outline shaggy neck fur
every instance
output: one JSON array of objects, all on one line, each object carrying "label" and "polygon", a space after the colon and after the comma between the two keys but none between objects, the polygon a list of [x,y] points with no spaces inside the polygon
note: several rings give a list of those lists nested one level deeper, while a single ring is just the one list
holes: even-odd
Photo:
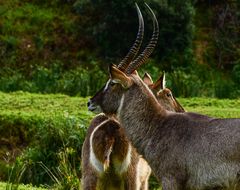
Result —
[{"label": "shaggy neck fur", "polygon": [[136,86],[131,87],[122,97],[120,106],[118,110],[117,116],[120,122],[126,130],[127,135],[129,139],[133,142],[134,146],[138,149],[139,153],[145,155],[144,148],[147,142],[151,137],[154,130],[153,128],[156,127],[155,120],[152,118],[163,118],[167,115],[167,111],[159,104],[157,100],[152,93],[146,86],[143,82],[139,81],[141,85],[141,89]]}]

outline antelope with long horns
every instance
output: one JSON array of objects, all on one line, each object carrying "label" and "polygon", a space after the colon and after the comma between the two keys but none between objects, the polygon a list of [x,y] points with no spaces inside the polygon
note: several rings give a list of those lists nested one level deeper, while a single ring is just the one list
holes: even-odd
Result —
[{"label": "antelope with long horns", "polygon": [[[84,142],[82,150],[82,182],[84,190],[108,189],[144,190],[148,189],[148,180],[151,170],[147,163],[137,152],[134,147],[132,147],[125,134],[124,130],[117,121],[103,114],[99,114],[93,119],[87,132],[87,135]],[[123,60],[118,67],[124,71],[126,66],[126,61],[130,63],[137,53],[140,47],[143,36],[143,22],[140,10],[137,6],[139,21],[139,30],[136,41],[127,55]],[[159,86],[160,83],[165,83],[160,81],[166,79],[162,76],[155,84],[147,73],[144,77],[145,82],[153,91],[160,90],[156,95],[160,99],[165,96],[165,88]],[[166,108],[170,110],[177,111],[181,110],[182,108],[180,104],[174,102],[176,99],[169,99]]]},{"label": "antelope with long horns", "polygon": [[[130,190],[148,190],[148,179],[151,173],[151,170],[147,163],[135,150],[127,139],[123,129],[116,120],[103,114],[98,114],[92,121],[88,130],[82,149],[82,184],[84,190],[95,190],[100,189],[105,190],[109,189]],[[128,53],[118,66],[118,68],[124,71],[129,63],[134,59],[140,48],[144,33],[144,23],[140,9],[136,4],[139,22],[139,27],[137,37],[133,45]]]},{"label": "antelope with long horns", "polygon": [[[240,172],[240,119],[221,119],[213,118],[195,113],[186,112],[180,113],[176,113],[166,110],[157,100],[153,93],[142,80],[139,76],[133,73],[139,66],[145,62],[144,55],[133,65],[134,61],[129,64],[124,71],[112,65],[109,67],[110,78],[104,88],[89,100],[88,105],[88,110],[93,111],[98,108],[108,115],[116,115],[118,120],[125,130],[127,136],[137,150],[147,161],[156,177],[162,184],[162,190],[198,190],[217,189],[240,190],[240,184],[239,178]],[[158,26],[156,18],[154,29],[158,32]]]},{"label": "antelope with long horns", "polygon": [[[134,147],[132,147],[125,134],[124,130],[117,121],[106,116],[105,114],[101,113],[93,119],[88,129],[82,150],[82,170],[83,176],[82,181],[84,186],[83,190],[90,189],[97,189],[98,186],[103,187],[99,189],[109,189],[109,188],[117,177],[122,180],[116,182],[121,183],[125,182],[127,189],[137,189],[144,190],[148,189],[148,180],[151,173],[151,169],[147,163],[137,152]],[[144,81],[155,94],[155,91],[158,102],[164,102],[165,109],[176,112],[184,112],[184,110],[180,104],[176,100],[169,89],[162,85],[165,83],[165,77],[163,74],[154,84],[149,74],[144,74]],[[124,174],[123,169],[115,166],[120,164],[123,166],[127,159],[129,166],[125,167],[126,171]],[[122,187],[115,182],[115,186]],[[131,154],[131,160],[128,158]],[[113,168],[118,168],[117,170],[113,170]],[[115,164],[117,160],[118,164]]]}]

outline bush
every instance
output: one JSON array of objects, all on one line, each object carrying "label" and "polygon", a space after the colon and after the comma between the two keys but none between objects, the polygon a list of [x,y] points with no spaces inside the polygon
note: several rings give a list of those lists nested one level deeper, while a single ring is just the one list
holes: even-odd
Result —
[{"label": "bush", "polygon": [[[19,93],[6,94],[0,93],[1,104],[0,125],[1,138],[0,139],[0,149],[1,159],[5,156],[1,154],[3,150],[10,153],[10,157],[17,148],[22,155],[17,160],[15,169],[25,168],[21,178],[18,182],[31,183],[36,185],[43,184],[50,184],[57,183],[51,177],[46,169],[47,167],[57,178],[61,178],[64,183],[58,185],[65,186],[71,185],[75,186],[78,182],[73,175],[78,176],[80,175],[80,162],[81,148],[87,127],[92,116],[87,110],[87,106],[86,105],[87,99],[79,98],[72,98],[61,95],[39,95],[17,92]],[[1,160],[0,164],[1,169],[0,174],[1,180],[8,181],[8,172],[16,158],[20,153],[8,162],[9,167],[3,165]],[[16,182],[14,176],[13,175],[11,182]],[[8,148],[6,149],[3,143],[4,142]],[[21,173],[18,169],[15,173]],[[69,175],[71,180],[67,182]],[[8,139],[7,143],[4,139]],[[67,162],[66,165],[62,162]],[[61,171],[58,170],[60,167]]]},{"label": "bush", "polygon": [[[83,126],[83,128],[79,128],[77,121],[73,118],[65,120],[63,119],[56,119],[57,123],[53,125],[46,124],[45,126],[41,126],[35,135],[35,139],[31,146],[29,146],[33,148],[28,148],[18,160],[18,165],[26,165],[26,168],[22,178],[21,182],[26,183],[31,183],[35,185],[45,184],[50,185],[57,184],[57,185],[66,186],[72,185],[77,186],[75,181],[80,177],[80,161],[81,149],[82,145],[85,135],[86,126]],[[73,189],[65,187],[61,189]],[[58,181],[62,183],[58,184]]]},{"label": "bush", "polygon": [[[124,56],[135,39],[138,24],[137,14],[133,0],[115,0],[110,2],[105,0],[77,0],[73,1],[61,0],[45,1],[14,0],[14,4],[8,0],[0,9],[2,19],[0,33],[0,62],[1,66],[0,77],[0,91],[10,92],[19,90],[36,93],[64,93],[72,96],[76,95],[85,96],[94,94],[102,85],[107,77],[107,63],[111,62],[116,63]],[[159,21],[160,29],[158,44],[152,56],[151,63],[142,66],[156,78],[164,69],[168,74],[169,86],[173,88],[177,96],[211,96],[224,97],[228,96],[223,89],[234,90],[234,96],[231,92],[230,97],[239,97],[239,48],[238,27],[239,13],[238,9],[239,3],[231,2],[224,3],[223,1],[210,4],[206,1],[200,1],[195,4],[190,0],[185,1],[175,0],[158,0],[152,1],[145,1],[152,7]],[[148,12],[141,0],[137,0],[145,20],[145,38],[144,47],[152,32],[152,22]],[[191,45],[200,43],[200,52],[195,48],[197,56],[194,56],[194,49]],[[194,23],[198,28],[193,42]],[[221,21],[224,10],[226,11],[226,22]],[[200,62],[201,66],[194,68],[193,64]],[[227,77],[216,76],[223,72]],[[209,37],[214,30],[214,38]],[[200,69],[202,65],[206,65],[204,69]],[[196,9],[198,16],[194,17]],[[222,80],[228,81],[223,85]],[[232,77],[228,77],[231,72]],[[230,84],[229,89],[226,84]]]},{"label": "bush", "polygon": [[54,92],[65,93],[69,95],[76,95],[83,96],[83,97],[92,95],[99,90],[106,81],[107,79],[107,75],[99,68],[95,62],[92,63],[93,66],[94,64],[94,68],[88,69],[89,70],[85,69],[78,68],[65,73],[62,75],[61,79],[58,80],[56,86],[56,91]]},{"label": "bush", "polygon": [[215,48],[216,48],[214,57],[215,59],[215,63],[218,68],[224,68],[227,70],[232,70],[234,66],[235,65],[236,65],[239,59],[240,53],[240,44],[239,46],[240,39],[239,37],[240,33],[239,29],[240,25],[240,5],[239,1],[219,1],[214,4],[213,2],[212,9],[213,18],[212,21],[212,27],[214,31],[212,35],[213,40]]},{"label": "bush", "polygon": [[0,90],[6,92],[11,92],[20,90],[28,92],[37,93],[64,93],[73,96],[73,95],[88,96],[94,94],[97,90],[101,88],[105,81],[106,83],[107,76],[98,66],[96,62],[92,61],[89,65],[91,66],[91,69],[84,69],[80,67],[68,71],[64,71],[61,65],[61,63],[57,62],[53,63],[50,68],[39,66],[34,69],[30,76],[25,76],[21,72],[9,69],[4,70],[0,73],[4,73],[0,77]]},{"label": "bush", "polygon": [[[134,1],[132,0],[113,0],[115,1],[99,0],[94,1],[88,0],[77,0],[75,4],[75,8],[78,13],[89,21],[87,28],[83,29],[93,36],[97,44],[101,47],[100,56],[103,57],[116,60],[116,57],[123,57],[123,56],[131,46],[135,39],[138,26],[138,22],[137,15],[134,3],[138,3],[143,14],[145,22],[145,32],[146,36],[145,39],[147,42],[152,32],[152,22],[148,11],[141,0]],[[190,0],[186,1],[172,0],[174,1],[160,1],[162,0],[153,1],[147,0],[146,2],[152,7],[158,19],[160,26],[160,31],[158,45],[154,53],[159,60],[165,60],[165,68],[170,69],[167,62],[176,58],[178,61],[173,65],[182,65],[186,64],[184,60],[179,59],[184,53],[186,49],[191,48],[191,43],[193,31],[193,22],[194,8]]]},{"label": "bush", "polygon": [[227,78],[223,77],[219,77],[216,82],[215,87],[215,97],[220,98],[235,98],[240,95],[238,94],[237,96],[236,92],[235,94],[236,88],[233,82]]},{"label": "bush", "polygon": [[[232,74],[233,81],[237,84],[240,84],[240,59],[237,64],[233,67]],[[240,86],[237,87],[240,89]]]}]

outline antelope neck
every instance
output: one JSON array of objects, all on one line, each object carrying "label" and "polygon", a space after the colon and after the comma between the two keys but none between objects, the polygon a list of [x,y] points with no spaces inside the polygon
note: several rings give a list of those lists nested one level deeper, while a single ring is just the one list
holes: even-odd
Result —
[{"label": "antelope neck", "polygon": [[150,128],[155,127],[154,123],[152,122],[155,122],[156,118],[163,118],[167,114],[166,110],[162,107],[161,106],[153,95],[152,92],[143,86],[144,87],[138,88],[140,87],[134,87],[130,89],[122,96],[120,105],[118,111],[117,117],[122,125],[126,130],[127,136],[128,136],[130,140],[137,143],[147,136]]}]

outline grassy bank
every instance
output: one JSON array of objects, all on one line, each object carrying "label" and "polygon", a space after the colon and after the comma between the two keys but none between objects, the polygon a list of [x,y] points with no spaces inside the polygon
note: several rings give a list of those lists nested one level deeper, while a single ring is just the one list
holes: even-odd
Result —
[{"label": "grassy bank", "polygon": [[[85,133],[91,119],[94,115],[87,111],[86,103],[88,98],[76,97],[71,97],[59,94],[55,95],[51,94],[46,95],[26,93],[22,92],[6,93],[0,92],[0,131],[1,135],[0,140],[0,181],[8,181],[9,179],[15,183],[30,183],[34,185],[54,185],[61,186],[62,189],[70,189],[73,187],[78,187],[80,182],[78,179],[81,175],[80,166],[80,160],[81,148],[85,135]],[[240,117],[240,99],[224,99],[192,98],[178,98],[179,101],[187,111],[199,112],[213,117],[230,118]],[[16,177],[23,171],[22,177]],[[11,176],[8,175],[11,171]]]},{"label": "grassy bank", "polygon": [[[87,99],[78,97],[78,98],[61,95],[45,95],[17,92],[8,94],[4,93],[0,93],[0,131],[1,135],[0,142],[0,180],[7,181],[13,165],[14,165],[13,175],[10,177],[16,182],[20,181],[26,183],[31,183],[35,185],[46,184],[52,184],[56,182],[48,174],[47,169],[51,170],[58,178],[67,178],[72,177],[71,169],[76,171],[76,175],[80,175],[80,161],[81,147],[85,136],[85,132],[90,120],[93,116],[87,109],[86,105]],[[17,179],[19,168],[24,168],[25,171],[21,178]],[[66,160],[68,160],[69,168],[61,168],[61,172],[57,171],[56,168],[63,167]]]},{"label": "grassy bank", "polygon": [[[40,188],[34,187],[30,185],[19,185],[18,188],[17,186],[18,190],[47,190],[44,188]],[[16,186],[14,187],[9,184],[1,182],[0,183],[0,189],[3,190],[7,189],[7,188],[11,189],[12,188],[13,189],[17,187]]]},{"label": "grassy bank", "polygon": [[240,118],[240,99],[225,99],[207,98],[177,98],[186,110],[192,112],[196,112],[214,117],[225,118]]}]

